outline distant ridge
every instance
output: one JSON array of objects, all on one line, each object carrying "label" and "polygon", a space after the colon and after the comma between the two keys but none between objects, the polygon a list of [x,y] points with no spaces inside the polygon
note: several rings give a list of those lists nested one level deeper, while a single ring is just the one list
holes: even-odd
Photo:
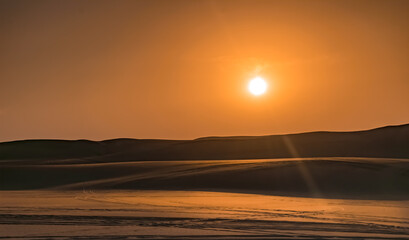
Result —
[{"label": "distant ridge", "polygon": [[388,125],[380,127],[363,130],[351,131],[315,131],[298,133],[282,134],[265,135],[255,136],[245,136],[247,135],[239,136],[216,136],[200,137],[193,140],[212,139],[218,139],[222,138],[226,139],[243,138],[254,138],[261,137],[278,136],[282,136],[297,135],[302,134],[321,133],[358,133],[363,132],[374,131],[382,129],[394,128],[409,127],[409,122],[408,124],[392,125]]},{"label": "distant ridge", "polygon": [[0,161],[40,161],[61,160],[85,163],[90,162],[108,162],[154,160],[205,160],[281,158],[306,157],[368,157],[391,158],[409,158],[409,124],[386,126],[368,130],[344,132],[330,132],[322,131],[291,134],[256,136],[206,137],[189,140],[134,139],[125,138],[100,141],[80,140],[25,140],[0,143]]}]

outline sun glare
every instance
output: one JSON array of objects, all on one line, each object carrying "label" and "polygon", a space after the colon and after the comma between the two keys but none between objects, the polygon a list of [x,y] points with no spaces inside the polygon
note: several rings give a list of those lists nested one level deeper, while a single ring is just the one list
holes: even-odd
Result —
[{"label": "sun glare", "polygon": [[265,80],[263,78],[259,77],[255,77],[249,82],[248,87],[249,92],[254,95],[257,96],[261,95],[265,93],[267,89],[267,84]]}]

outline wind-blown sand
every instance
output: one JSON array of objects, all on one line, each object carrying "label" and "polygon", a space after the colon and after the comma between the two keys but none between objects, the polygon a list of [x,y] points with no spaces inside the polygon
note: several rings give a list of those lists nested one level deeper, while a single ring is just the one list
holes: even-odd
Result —
[{"label": "wind-blown sand", "polygon": [[24,190],[20,191],[0,191],[0,237],[62,239],[67,238],[108,239],[121,238],[228,239],[287,238],[314,239],[318,238],[409,239],[409,160],[398,159],[344,158],[315,158],[301,159],[183,161],[150,161],[80,164],[56,164],[22,165],[4,164],[1,168],[1,189]]},{"label": "wind-blown sand", "polygon": [[67,239],[160,238],[232,239],[285,238],[314,239],[318,238],[409,239],[409,124],[358,132],[336,133],[319,132],[300,134],[257,137],[205,138],[188,141],[118,139],[99,142],[87,141],[34,140],[0,143],[0,238]]},{"label": "wind-blown sand", "polygon": [[278,195],[311,197],[373,199],[409,199],[409,160],[399,159],[346,158],[291,158],[291,159],[237,160],[187,161],[150,161],[80,164],[66,164],[14,165],[10,163],[1,167],[1,178],[0,189],[7,190],[49,189],[64,190],[104,190],[127,189],[138,190],[142,189],[169,190],[204,190],[271,194]]},{"label": "wind-blown sand", "polygon": [[62,192],[56,191],[4,191],[0,200],[0,238],[70,239],[74,238],[85,239],[116,239],[120,238],[141,239],[261,239],[271,238],[288,239],[311,239],[324,238],[343,239],[348,238],[361,239],[409,239],[409,201],[351,200],[319,199],[228,193],[176,191],[66,191]]}]

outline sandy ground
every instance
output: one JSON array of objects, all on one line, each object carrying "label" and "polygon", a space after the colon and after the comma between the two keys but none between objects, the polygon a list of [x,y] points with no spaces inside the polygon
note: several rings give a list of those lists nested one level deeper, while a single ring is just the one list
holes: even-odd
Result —
[{"label": "sandy ground", "polygon": [[409,239],[409,201],[359,200],[346,200],[271,196],[265,195],[196,191],[41,191],[0,191],[0,238],[25,239],[116,239],[120,238],[137,239],[159,239],[168,238],[181,239],[185,238],[196,239],[247,239],[282,238],[312,239],[321,238],[342,239],[346,238],[379,239]]},{"label": "sandy ground", "polygon": [[148,161],[97,163],[90,163],[86,160],[82,163],[71,163],[76,159],[57,164],[53,161],[34,164],[23,164],[19,161],[4,163],[0,166],[0,190],[85,190],[199,190],[222,192],[251,193],[261,193],[274,195],[300,197],[384,200],[409,200],[409,159],[361,158],[327,158],[257,159],[242,160]]},{"label": "sandy ground", "polygon": [[19,160],[0,162],[0,238],[15,239],[223,239],[263,239],[268,238],[287,239],[409,239],[409,159],[369,158],[318,158],[172,161],[148,161],[93,163],[86,159],[68,159],[62,162],[48,161],[24,163]]}]

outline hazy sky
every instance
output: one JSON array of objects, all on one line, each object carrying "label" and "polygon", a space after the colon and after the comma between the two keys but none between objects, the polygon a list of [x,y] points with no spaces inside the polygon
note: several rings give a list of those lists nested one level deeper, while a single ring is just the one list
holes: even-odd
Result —
[{"label": "hazy sky", "polygon": [[[213,135],[260,135],[321,130],[355,130],[409,122],[409,1],[384,0],[280,1],[235,0],[225,1],[198,0],[132,1],[82,1],[38,1],[0,0],[0,141],[34,138],[103,139],[122,137],[187,139]],[[247,82],[254,76],[262,76],[270,86],[265,95],[257,97],[250,95],[246,88]]]}]

